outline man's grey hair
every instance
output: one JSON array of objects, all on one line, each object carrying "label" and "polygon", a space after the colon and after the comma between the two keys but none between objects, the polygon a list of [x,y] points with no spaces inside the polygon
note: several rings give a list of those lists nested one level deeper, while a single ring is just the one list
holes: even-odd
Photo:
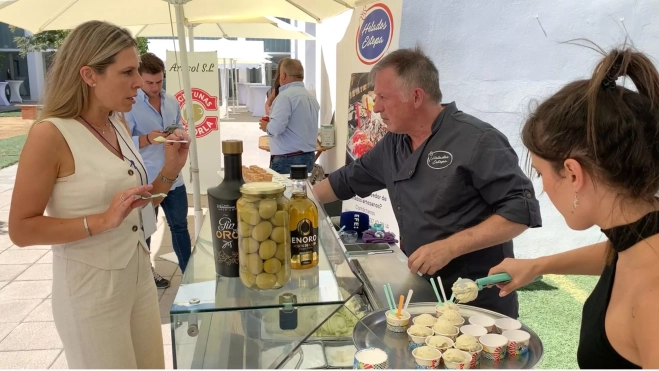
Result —
[{"label": "man's grey hair", "polygon": [[384,69],[391,67],[394,69],[404,88],[408,90],[416,88],[421,88],[425,93],[426,97],[435,103],[441,103],[442,95],[439,84],[439,75],[438,70],[430,58],[418,46],[413,49],[400,49],[392,52],[380,60],[372,69],[369,75],[370,84],[373,84],[377,73]]},{"label": "man's grey hair", "polygon": [[296,78],[304,79],[304,69],[301,62],[298,59],[286,58],[282,61],[281,68],[287,75]]}]

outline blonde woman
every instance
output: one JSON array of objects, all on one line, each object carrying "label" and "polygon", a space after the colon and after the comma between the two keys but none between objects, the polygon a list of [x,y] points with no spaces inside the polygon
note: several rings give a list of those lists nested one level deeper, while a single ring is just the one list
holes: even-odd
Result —
[{"label": "blonde woman", "polygon": [[[154,231],[153,206],[162,199],[142,200],[141,196],[168,192],[187,159],[188,145],[166,144],[166,162],[156,180],[148,185],[143,161],[118,113],[129,111],[142,81],[138,71],[139,61],[135,41],[128,31],[104,22],[93,21],[82,24],[72,32],[57,53],[47,78],[41,119],[31,128],[20,158],[9,218],[9,234],[16,246],[53,245],[53,281],[52,302],[54,319],[70,368],[150,368],[165,368],[157,292],[152,275],[149,253],[145,240],[145,231]],[[184,132],[176,132],[170,138],[188,138]]]}]

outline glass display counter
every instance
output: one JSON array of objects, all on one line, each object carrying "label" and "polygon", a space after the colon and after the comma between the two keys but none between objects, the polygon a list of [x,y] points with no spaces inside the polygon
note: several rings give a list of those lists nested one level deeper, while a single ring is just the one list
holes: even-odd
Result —
[{"label": "glass display counter", "polygon": [[[361,300],[362,282],[353,272],[349,264],[338,236],[323,208],[319,206],[319,263],[317,267],[305,270],[293,270],[290,281],[281,289],[263,292],[250,290],[243,285],[239,278],[216,277],[211,232],[207,213],[170,312],[174,368],[237,369],[297,368],[304,362],[300,351],[302,343],[306,341],[308,345],[337,340],[351,340],[353,326],[369,310],[367,300]],[[309,197],[318,204],[317,199],[309,186]]]}]

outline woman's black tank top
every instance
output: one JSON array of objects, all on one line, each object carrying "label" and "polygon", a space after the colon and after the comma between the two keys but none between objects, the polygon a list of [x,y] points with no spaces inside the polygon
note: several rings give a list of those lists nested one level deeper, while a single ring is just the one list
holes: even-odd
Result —
[{"label": "woman's black tank top", "polygon": [[607,236],[615,251],[615,255],[611,264],[607,265],[593,291],[584,304],[582,316],[582,322],[577,356],[578,364],[581,369],[639,369],[639,366],[629,361],[616,352],[609,341],[605,329],[605,317],[610,300],[615,276],[618,253],[635,245],[640,241],[659,233],[659,212],[652,212],[634,223],[601,231]]}]

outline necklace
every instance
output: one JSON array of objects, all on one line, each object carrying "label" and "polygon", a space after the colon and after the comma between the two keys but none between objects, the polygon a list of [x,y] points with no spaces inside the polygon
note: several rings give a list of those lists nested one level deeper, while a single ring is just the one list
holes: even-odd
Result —
[{"label": "necklace", "polygon": [[[108,121],[103,124],[104,125],[99,125],[93,124],[93,126],[95,126],[101,131],[101,135],[105,136],[106,129],[107,131],[110,127],[110,122],[108,119]],[[89,125],[89,123],[88,121],[83,118],[85,117],[80,116],[80,117],[83,121]]]}]

